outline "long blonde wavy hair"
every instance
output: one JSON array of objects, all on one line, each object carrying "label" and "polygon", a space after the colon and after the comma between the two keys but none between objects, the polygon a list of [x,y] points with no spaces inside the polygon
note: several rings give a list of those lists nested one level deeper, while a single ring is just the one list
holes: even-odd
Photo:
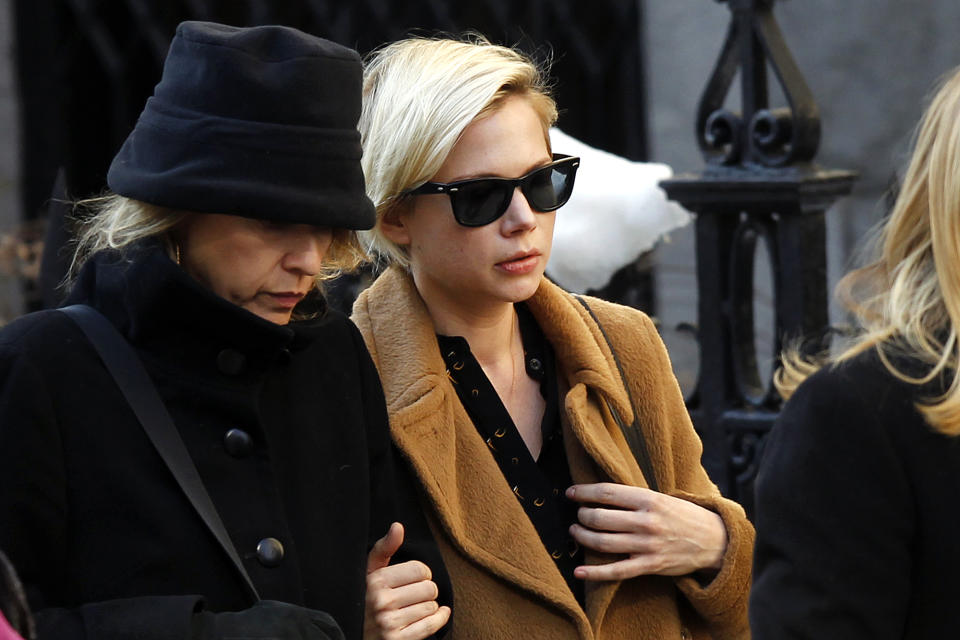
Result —
[{"label": "long blonde wavy hair", "polygon": [[[75,206],[79,213],[76,217],[76,238],[68,275],[68,283],[74,279],[85,260],[98,251],[106,249],[121,250],[140,240],[155,237],[162,242],[171,258],[176,258],[175,231],[186,218],[196,214],[169,209],[111,193],[77,202]],[[323,268],[316,278],[317,286],[322,289],[322,282],[354,269],[367,259],[356,232],[348,229],[334,228],[332,241],[323,261]]]},{"label": "long blonde wavy hair", "polygon": [[[958,328],[960,324],[960,67],[947,76],[933,97],[915,133],[913,152],[892,210],[876,232],[872,245],[873,260],[843,277],[837,287],[837,295],[854,316],[861,330],[848,346],[836,355],[812,360],[803,356],[797,348],[785,352],[774,382],[783,397],[787,399],[804,379],[826,364],[840,363],[874,347],[891,375],[911,384],[923,385],[944,374],[949,383],[945,393],[919,401],[916,408],[934,429],[948,435],[960,435],[960,378],[956,374],[958,363]],[[906,355],[930,367],[922,377],[912,376],[897,367],[891,359],[895,355]]]}]

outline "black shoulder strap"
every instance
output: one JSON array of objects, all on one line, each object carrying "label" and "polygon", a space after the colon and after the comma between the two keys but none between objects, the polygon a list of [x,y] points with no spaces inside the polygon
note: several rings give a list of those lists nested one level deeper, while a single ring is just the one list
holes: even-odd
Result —
[{"label": "black shoulder strap", "polygon": [[153,382],[136,353],[127,341],[103,315],[88,305],[72,305],[60,309],[80,327],[98,353],[143,427],[147,435],[193,506],[229,557],[243,578],[250,595],[256,600],[260,599],[252,580],[245,569],[190,456]]},{"label": "black shoulder strap", "polygon": [[575,296],[578,301],[587,311],[598,327],[612,354],[619,373],[622,384],[627,393],[634,416],[632,424],[627,428],[621,416],[604,397],[604,401],[613,416],[625,438],[650,488],[655,491],[660,491],[644,435],[639,424],[637,407],[618,355],[611,342],[602,324],[592,309],[584,298],[580,296]]}]

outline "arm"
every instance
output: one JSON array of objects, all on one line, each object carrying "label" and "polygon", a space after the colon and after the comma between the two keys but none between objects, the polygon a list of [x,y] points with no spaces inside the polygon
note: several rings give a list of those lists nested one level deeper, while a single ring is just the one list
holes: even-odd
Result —
[{"label": "arm", "polygon": [[911,543],[914,521],[911,492],[898,451],[882,425],[895,422],[923,428],[903,390],[886,388],[867,379],[846,378],[841,370],[822,371],[804,383],[783,410],[769,438],[756,484],[757,538],[754,585],[750,605],[754,639],[798,638],[850,640],[900,638],[911,589]]},{"label": "arm", "polygon": [[0,514],[0,543],[23,582],[36,618],[40,638],[54,638],[121,637],[120,624],[125,626],[125,632],[140,631],[144,639],[159,638],[171,633],[188,638],[191,616],[199,598],[146,598],[90,604],[73,608],[57,608],[50,604],[69,600],[66,549],[70,547],[67,526],[68,512],[62,443],[54,411],[55,399],[49,391],[44,377],[29,355],[4,346],[0,355]]},{"label": "arm", "polygon": [[[72,558],[73,532],[83,527],[83,510],[71,509],[70,489],[65,470],[71,462],[61,441],[61,424],[57,418],[59,395],[43,373],[51,371],[38,354],[11,346],[11,342],[0,339],[0,541],[23,582],[36,618],[39,639],[66,640],[110,640],[135,637],[145,640],[189,639],[194,640],[218,640],[225,637],[269,638],[281,633],[292,640],[342,640],[340,630],[326,614],[287,604],[260,603],[240,613],[215,613],[204,610],[202,597],[195,595],[145,596],[85,602],[85,597],[98,589]],[[76,360],[61,354],[63,345],[57,345],[43,356],[56,358],[51,366],[72,367]],[[69,369],[66,378],[77,372]]]},{"label": "arm", "polygon": [[361,357],[361,371],[371,471],[371,536],[384,531],[383,538],[372,541],[368,560],[364,634],[365,640],[390,639],[418,640],[431,637],[442,630],[450,618],[452,591],[440,554],[420,508],[413,479],[405,462],[401,460],[390,439],[386,406],[376,369],[358,332],[354,331],[354,340]]},{"label": "arm", "polygon": [[[740,638],[748,635],[747,608],[753,540],[753,529],[739,505],[722,497],[701,464],[702,445],[693,428],[664,346],[652,322],[641,312],[598,302],[594,306],[616,348],[637,404],[636,408],[662,492],[658,494],[631,487],[621,487],[607,504],[621,510],[626,507],[633,512],[632,534],[635,557],[618,569],[631,569],[636,573],[655,573],[673,575],[679,589],[717,638]],[[587,519],[599,515],[594,511],[585,511]],[[614,544],[626,542],[623,535]],[[614,515],[623,520],[624,514],[607,514]]]}]

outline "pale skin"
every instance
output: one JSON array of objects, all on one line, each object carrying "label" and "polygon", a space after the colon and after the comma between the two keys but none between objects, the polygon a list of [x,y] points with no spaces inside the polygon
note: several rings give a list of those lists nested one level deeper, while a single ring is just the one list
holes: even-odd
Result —
[{"label": "pale skin", "polygon": [[[546,407],[537,382],[526,375],[514,304],[531,298],[540,284],[551,249],[555,213],[534,212],[518,188],[504,216],[485,226],[470,228],[456,224],[447,196],[425,195],[413,198],[410,206],[380,223],[384,235],[407,250],[413,279],[439,334],[463,336],[499,395],[533,457],[538,458],[542,447],[541,422]],[[571,526],[571,533],[584,548],[621,554],[627,557],[604,564],[580,566],[574,571],[577,578],[594,581],[623,579],[645,574],[680,575],[719,569],[727,542],[726,530],[719,515],[692,503],[641,488],[607,483],[571,486],[567,496],[583,505],[578,512],[579,523]],[[469,125],[432,181],[445,182],[488,176],[515,178],[551,161],[543,124],[529,102],[521,96],[508,97],[498,109]]]},{"label": "pale skin", "polygon": [[432,580],[432,573],[427,565],[419,561],[409,561],[394,565],[389,563],[403,542],[404,530],[401,524],[394,522],[386,535],[376,543],[369,553],[367,569],[367,587],[364,630],[364,640],[418,640],[436,633],[449,619],[452,610],[446,606],[437,606],[438,588]]},{"label": "pale skin", "polygon": [[583,505],[578,510],[579,523],[571,525],[570,533],[583,547],[607,553],[624,554],[625,558],[604,564],[579,566],[573,572],[577,578],[596,581],[617,580],[648,574],[679,576],[699,572],[707,579],[713,572],[720,569],[727,542],[726,530],[719,515],[690,502],[643,488],[611,483],[573,485],[566,492],[567,497]]},{"label": "pale skin", "polygon": [[279,223],[226,214],[192,213],[175,232],[174,239],[178,247],[181,267],[195,279],[214,293],[240,307],[270,322],[283,325],[289,323],[294,308],[316,285],[315,278],[321,269],[324,257],[332,242],[332,231],[328,228],[302,224]]}]

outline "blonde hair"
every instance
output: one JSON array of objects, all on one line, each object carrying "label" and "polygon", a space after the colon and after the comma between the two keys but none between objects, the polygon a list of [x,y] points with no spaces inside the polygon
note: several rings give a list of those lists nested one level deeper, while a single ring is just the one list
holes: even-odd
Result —
[{"label": "blonde hair", "polygon": [[[106,249],[123,250],[138,241],[150,238],[158,238],[172,258],[176,257],[175,229],[193,213],[174,210],[111,193],[77,202],[75,208],[84,214],[75,218],[78,228],[68,279],[73,280],[86,259],[98,251]],[[332,242],[324,257],[322,271],[316,276],[317,286],[322,289],[322,282],[353,270],[365,261],[367,257],[355,231],[341,228],[334,228]]]},{"label": "blonde hair", "polygon": [[[897,378],[914,385],[924,385],[945,373],[950,385],[942,395],[921,400],[916,408],[936,431],[949,435],[960,435],[960,379],[956,374],[958,363],[958,328],[960,324],[960,67],[940,85],[916,130],[912,156],[891,212],[875,234],[872,262],[847,274],[838,285],[838,296],[854,315],[862,332],[838,355],[811,360],[793,348],[783,355],[783,365],[775,377],[776,387],[786,399],[804,379],[824,365],[842,362],[875,347],[886,368]],[[928,372],[918,378],[899,369],[890,357],[906,355],[930,367]]]},{"label": "blonde hair", "polygon": [[366,60],[363,85],[363,104],[359,124],[364,152],[362,161],[368,195],[377,207],[377,226],[360,235],[370,251],[388,262],[408,267],[406,251],[385,237],[380,226],[384,216],[396,213],[403,204],[403,193],[425,182],[437,173],[467,126],[476,119],[497,110],[508,96],[521,96],[528,100],[540,118],[549,150],[549,129],[557,119],[557,111],[546,77],[546,62],[541,66],[518,50],[492,44],[480,35],[473,35],[460,39],[410,38],[393,43],[373,52]]}]

